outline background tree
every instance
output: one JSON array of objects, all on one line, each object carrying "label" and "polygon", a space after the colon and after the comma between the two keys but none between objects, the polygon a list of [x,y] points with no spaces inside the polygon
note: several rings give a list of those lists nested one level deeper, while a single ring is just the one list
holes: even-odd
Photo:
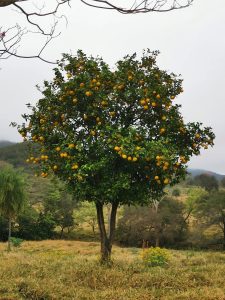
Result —
[{"label": "background tree", "polygon": [[221,180],[221,182],[220,182],[222,187],[225,188],[225,178],[224,176]]},{"label": "background tree", "polygon": [[91,228],[93,235],[95,235],[96,231],[97,222],[96,209],[94,204],[87,201],[84,202],[79,204],[74,213],[76,221],[78,224],[79,225],[85,223],[87,223]]},{"label": "background tree", "polygon": [[176,246],[185,239],[187,228],[183,226],[184,222],[183,211],[184,207],[183,203],[168,197],[164,197],[158,204],[157,208],[152,204],[148,206],[139,207],[125,207],[124,212],[118,223],[117,238],[123,245],[130,246],[141,246],[143,241],[147,242],[150,247],[150,245],[159,246]]},{"label": "background tree", "polygon": [[0,211],[3,216],[8,219],[8,250],[10,251],[11,250],[10,245],[11,231],[11,227],[12,221],[22,209],[25,202],[24,181],[21,175],[19,174],[11,168],[5,168],[0,170]]},{"label": "background tree", "polygon": [[225,250],[225,192],[223,191],[217,191],[217,192],[206,194],[198,199],[197,206],[197,215],[201,217],[205,221],[207,226],[215,225],[219,227],[222,232],[222,238],[223,250]]},{"label": "background tree", "polygon": [[[60,7],[66,4],[70,4],[70,0],[48,1],[38,1],[34,2],[21,0],[0,0],[0,7],[1,11],[4,8],[9,7],[9,9],[14,9],[14,15],[17,11],[17,17],[22,14],[22,15],[26,21],[27,26],[24,26],[16,22],[11,26],[3,25],[0,26],[0,59],[5,59],[11,56],[22,58],[38,58],[46,62],[51,62],[43,58],[43,53],[45,49],[54,38],[60,35],[60,33],[57,29],[59,20],[62,19],[62,15],[58,14]],[[21,53],[22,52],[18,53],[18,50],[24,37],[31,39],[32,35],[36,37],[37,35],[41,37],[42,42],[37,48],[37,53],[26,56]],[[11,14],[13,14],[13,10],[11,10]]]},{"label": "background tree", "polygon": [[214,176],[206,174],[201,174],[199,175],[194,177],[193,184],[204,188],[206,191],[211,192],[213,190],[218,190],[219,185],[218,182],[218,181]]},{"label": "background tree", "polygon": [[65,187],[60,182],[56,181],[54,181],[54,183],[51,188],[43,202],[44,210],[44,215],[48,214],[52,216],[52,218],[55,223],[55,225],[60,227],[61,229],[60,237],[62,238],[64,233],[64,231],[67,227],[68,233],[75,227],[74,217],[73,214],[76,203],[72,196],[66,192]]},{"label": "background tree", "polygon": [[[27,160],[40,167],[40,176],[47,177],[52,171],[69,185],[78,200],[83,201],[87,200],[95,203],[101,240],[101,247],[102,261],[110,258],[116,222],[116,215],[118,206],[124,204],[143,204],[148,202],[150,198],[156,199],[162,196],[165,186],[175,184],[186,175],[186,164],[192,155],[198,155],[202,146],[213,145],[214,135],[210,128],[202,128],[201,123],[191,123],[185,124],[179,110],[179,105],[172,103],[176,96],[182,92],[181,80],[173,74],[159,69],[156,64],[156,57],[158,53],[149,51],[144,52],[140,60],[136,58],[136,54],[126,57],[118,62],[113,70],[100,58],[87,57],[82,51],[78,51],[77,56],[65,55],[55,70],[55,77],[52,82],[45,82],[42,91],[43,96],[34,108],[29,105],[32,113],[24,115],[25,123],[17,128],[23,137],[35,144],[40,144],[40,152],[38,156],[31,155]],[[107,235],[103,210],[104,204],[111,204],[111,212],[108,235]]]}]

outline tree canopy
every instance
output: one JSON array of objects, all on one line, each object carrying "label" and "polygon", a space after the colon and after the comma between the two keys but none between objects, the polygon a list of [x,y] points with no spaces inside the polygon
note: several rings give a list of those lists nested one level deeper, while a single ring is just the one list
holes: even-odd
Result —
[{"label": "tree canopy", "polygon": [[118,62],[113,70],[100,58],[88,57],[80,50],[76,56],[64,55],[55,71],[55,78],[50,82],[45,81],[43,89],[39,88],[43,95],[35,107],[29,106],[32,113],[23,115],[25,122],[18,129],[24,139],[40,145],[40,155],[30,155],[27,161],[39,167],[41,176],[45,177],[52,172],[67,183],[76,195],[76,198],[82,201],[86,200],[95,202],[97,207],[102,211],[102,205],[108,203],[113,204],[115,212],[118,204],[142,204],[149,201],[149,197],[156,198],[163,194],[165,186],[177,183],[186,173],[186,164],[192,155],[199,155],[201,147],[206,147],[213,144],[214,135],[209,127],[205,128],[199,123],[184,123],[178,104],[173,103],[175,99],[182,91],[182,80],[174,74],[159,69],[156,64],[157,51],[153,52],[147,50],[139,60],[136,55],[127,56]]},{"label": "tree canopy", "polygon": [[25,198],[24,183],[23,179],[20,174],[13,170],[13,168],[7,167],[0,169],[0,213],[8,220],[9,224],[8,246],[8,250],[10,250],[11,227],[11,223],[13,219],[22,209],[25,202]]}]

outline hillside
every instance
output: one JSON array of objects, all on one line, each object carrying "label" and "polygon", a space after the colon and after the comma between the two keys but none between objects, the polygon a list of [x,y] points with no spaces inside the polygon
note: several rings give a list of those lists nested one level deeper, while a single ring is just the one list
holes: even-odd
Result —
[{"label": "hillside", "polygon": [[[9,163],[16,167],[24,167],[29,169],[29,165],[25,163],[26,158],[27,159],[29,151],[28,144],[26,143],[15,143],[8,141],[0,141],[0,161],[4,161]],[[195,169],[191,168],[187,170],[189,174],[194,177],[201,174],[208,174],[214,176],[220,181],[225,175],[219,174],[215,172],[207,170],[201,169]]]},{"label": "hillside", "polygon": [[15,143],[17,144],[8,145],[0,148],[0,160],[3,161],[7,162],[11,164],[15,167],[26,167],[27,165],[25,161],[28,155],[28,147],[27,143]]},{"label": "hillside", "polygon": [[225,175],[219,174],[215,172],[207,170],[201,169],[188,169],[188,173],[191,174],[192,178],[193,177],[197,176],[201,174],[206,174],[212,176],[213,176],[218,180],[220,181],[224,176],[225,178]]},{"label": "hillside", "polygon": [[15,143],[5,140],[0,140],[0,148],[1,148],[9,146],[16,144]]}]

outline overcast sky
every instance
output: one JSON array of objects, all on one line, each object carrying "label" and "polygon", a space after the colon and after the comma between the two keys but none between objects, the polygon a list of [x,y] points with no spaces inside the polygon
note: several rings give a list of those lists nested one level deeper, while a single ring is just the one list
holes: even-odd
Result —
[{"label": "overcast sky", "polygon": [[[74,53],[80,48],[88,54],[99,55],[111,65],[128,53],[136,52],[141,54],[143,49],[160,50],[161,54],[158,59],[158,63],[161,68],[181,75],[184,80],[184,93],[178,97],[177,103],[182,104],[182,112],[186,121],[200,121],[206,126],[211,126],[216,135],[215,146],[211,149],[203,151],[201,155],[192,159],[189,166],[195,168],[202,168],[225,174],[225,65],[225,0],[195,0],[193,5],[186,9],[165,13],[154,13],[134,15],[122,15],[116,12],[111,12],[87,7],[78,1],[73,0],[71,9],[64,9],[64,13],[67,14],[68,26],[62,21],[61,25],[62,35],[49,46],[45,53],[46,58],[52,60],[61,59],[61,53],[70,52]],[[10,58],[4,61],[0,61],[0,140],[21,141],[16,129],[8,126],[13,121],[21,123],[21,114],[27,111],[25,104],[29,102],[34,104],[38,100],[39,94],[35,88],[36,84],[42,84],[43,80],[52,78],[52,65],[36,60],[25,60]],[[0,26],[12,25],[15,20],[19,21],[20,16],[8,7],[0,9]],[[26,39],[24,53],[35,53],[40,41],[35,36],[35,39]]]}]

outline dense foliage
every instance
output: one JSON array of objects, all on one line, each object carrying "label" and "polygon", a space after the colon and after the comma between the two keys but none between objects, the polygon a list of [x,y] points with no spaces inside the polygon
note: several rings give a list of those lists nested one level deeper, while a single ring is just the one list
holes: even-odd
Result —
[{"label": "dense foliage", "polygon": [[69,184],[78,197],[82,200],[109,202],[118,202],[122,204],[142,203],[146,197],[150,195],[156,197],[162,194],[165,185],[177,183],[185,174],[185,165],[193,154],[198,155],[201,147],[206,148],[213,143],[214,135],[209,128],[202,128],[200,123],[191,123],[185,124],[179,110],[179,105],[173,103],[175,97],[182,92],[181,80],[175,76],[159,69],[156,64],[156,57],[159,52],[145,52],[140,60],[136,60],[136,55],[127,56],[116,64],[116,68],[112,71],[108,65],[99,58],[87,57],[80,50],[75,57],[66,54],[55,70],[55,77],[52,82],[45,82],[44,89],[41,89],[43,96],[29,114],[24,115],[25,123],[18,128],[22,136],[27,140],[40,144],[41,152],[37,157],[32,155],[27,161],[41,166],[41,176],[45,177],[52,172]]}]

